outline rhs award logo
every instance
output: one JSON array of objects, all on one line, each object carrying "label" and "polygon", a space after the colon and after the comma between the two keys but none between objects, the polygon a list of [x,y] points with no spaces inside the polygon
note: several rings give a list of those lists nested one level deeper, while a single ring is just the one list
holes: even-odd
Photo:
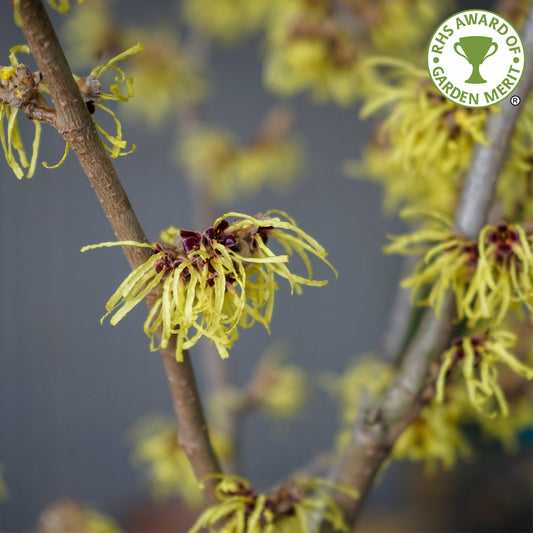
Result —
[{"label": "rhs award logo", "polygon": [[[458,104],[468,107],[483,107],[492,105],[510,97],[520,80],[524,69],[525,61],[524,47],[519,35],[510,23],[497,14],[483,10],[469,10],[457,13],[446,20],[437,28],[428,46],[428,68],[432,81],[440,92],[448,99]],[[514,106],[520,101],[516,96],[511,100]]]}]

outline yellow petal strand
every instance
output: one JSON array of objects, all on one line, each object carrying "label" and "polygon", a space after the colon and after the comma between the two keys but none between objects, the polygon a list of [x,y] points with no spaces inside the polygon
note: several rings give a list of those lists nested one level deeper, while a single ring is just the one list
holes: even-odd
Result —
[{"label": "yellow petal strand", "polygon": [[33,122],[35,127],[35,131],[34,140],[32,146],[32,156],[27,174],[27,178],[31,178],[34,174],[36,167],[37,162],[40,143],[41,131],[42,130],[40,121],[34,120]]},{"label": "yellow petal strand", "polygon": [[45,168],[49,169],[53,169],[57,168],[62,165],[65,161],[68,155],[70,150],[70,146],[69,143],[66,143],[64,153],[62,157],[58,163],[54,165],[50,165],[46,162],[41,163]]},{"label": "yellow petal strand", "polygon": [[[28,45],[17,45],[9,49],[9,58],[11,66],[16,68],[19,64],[19,63],[16,57],[16,53],[23,53],[30,54],[30,49]],[[20,0],[18,0],[17,3],[18,4]]]}]

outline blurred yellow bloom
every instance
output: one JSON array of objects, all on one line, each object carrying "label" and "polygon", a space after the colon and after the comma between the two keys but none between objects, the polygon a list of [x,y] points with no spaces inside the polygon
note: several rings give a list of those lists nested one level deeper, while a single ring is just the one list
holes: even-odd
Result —
[{"label": "blurred yellow bloom", "polygon": [[364,28],[369,34],[373,51],[393,56],[402,56],[411,58],[425,48],[435,26],[445,18],[445,14],[453,6],[453,2],[448,0],[437,2],[429,0],[346,0],[346,4],[353,12],[354,16],[364,24]]},{"label": "blurred yellow bloom", "polygon": [[[132,453],[132,460],[133,464],[143,470],[152,494],[157,498],[166,498],[179,495],[189,507],[200,507],[204,501],[200,483],[197,480],[193,470],[185,453],[178,443],[178,433],[175,422],[164,417],[150,416],[140,421],[132,430],[132,438],[134,442]],[[221,433],[215,430],[210,430],[210,437],[215,453],[222,459],[230,453],[232,446],[230,440]]]},{"label": "blurred yellow bloom", "polygon": [[284,533],[309,533],[311,527],[318,525],[319,521],[324,520],[336,531],[348,531],[341,509],[335,503],[330,493],[330,489],[342,492],[355,499],[359,496],[354,490],[319,479],[309,479],[295,480],[282,487],[272,494],[267,495],[254,492],[246,480],[235,476],[222,476],[216,490],[216,494],[221,503],[208,508],[202,513],[189,533],[196,533],[205,528],[222,533],[275,533],[280,531]]},{"label": "blurred yellow bloom", "polygon": [[234,200],[236,196],[257,193],[265,184],[275,189],[285,191],[292,185],[302,165],[302,154],[298,143],[285,135],[270,138],[260,137],[250,144],[242,145],[228,132],[218,128],[206,127],[187,137],[184,142],[180,142],[181,160],[191,176],[206,180],[212,200],[219,203],[227,203]]},{"label": "blurred yellow bloom", "polygon": [[283,360],[286,356],[286,352],[281,345],[277,344],[270,348],[261,356],[254,374],[247,388],[247,399],[252,405],[257,406],[268,415],[274,418],[289,419],[295,417],[302,407],[308,397],[308,388],[306,375],[304,370],[298,366],[285,364]]},{"label": "blurred yellow bloom", "polygon": [[[346,166],[347,173],[352,176],[369,178],[382,184],[385,189],[385,206],[392,210],[401,204],[452,214],[454,209],[462,174],[469,166],[474,143],[488,144],[483,132],[488,110],[464,108],[442,97],[430,80],[426,69],[421,69],[406,61],[379,57],[366,60],[366,65],[375,71],[375,83],[369,87],[361,113],[362,119],[378,113],[386,116],[378,124],[374,139],[365,152],[363,162],[349,161]],[[489,111],[498,112],[499,108],[491,107]]]},{"label": "blurred yellow bloom", "polygon": [[377,398],[380,393],[389,385],[394,373],[392,366],[380,361],[374,354],[366,354],[353,359],[346,367],[341,375],[327,374],[321,380],[325,389],[339,401],[341,416],[341,424],[350,426],[355,421],[360,411],[365,405]]},{"label": "blurred yellow bloom", "polygon": [[128,106],[127,115],[134,118],[145,121],[151,129],[158,127],[166,120],[174,116],[175,112],[181,108],[196,104],[204,99],[207,93],[207,84],[192,61],[188,57],[176,34],[162,28],[153,33],[140,28],[131,28],[124,31],[123,39],[134,40],[142,40],[145,52],[129,59],[128,68],[135,80],[135,106]]},{"label": "blurred yellow bloom", "polygon": [[76,7],[70,16],[65,18],[62,30],[69,62],[74,69],[85,68],[94,65],[96,61],[122,47],[120,30],[113,21],[109,0],[91,0],[81,7]]},{"label": "blurred yellow bloom", "polygon": [[505,417],[495,417],[491,418],[484,416],[477,417],[477,422],[485,436],[500,442],[506,452],[513,453],[517,451],[519,447],[519,437],[522,432],[533,429],[533,400],[530,393],[515,400],[512,398],[507,398],[509,405],[509,414]]},{"label": "blurred yellow bloom", "polygon": [[423,408],[417,417],[400,436],[394,445],[392,452],[392,457],[399,460],[406,459],[411,461],[424,463],[426,472],[432,474],[436,472],[440,463],[445,470],[454,467],[459,458],[467,458],[472,456],[473,451],[460,426],[461,419],[465,410],[464,406],[456,404],[452,399],[443,404],[434,401]]},{"label": "blurred yellow bloom", "polygon": [[533,185],[532,181],[533,167],[533,95],[531,92],[526,101],[521,103],[523,107],[512,135],[509,152],[497,184],[496,196],[503,203],[503,213],[507,221],[516,222],[533,218]]},{"label": "blurred yellow bloom", "polygon": [[[392,449],[392,458],[399,460],[407,460],[424,463],[427,472],[433,473],[441,463],[444,468],[451,468],[459,457],[469,457],[471,453],[470,447],[460,428],[461,418],[469,404],[457,402],[455,395],[443,405],[433,403],[424,407],[414,421],[401,435]],[[341,424],[336,443],[337,453],[343,453],[349,445],[354,425],[365,408],[378,398],[390,383],[394,375],[394,368],[371,355],[366,355],[352,361],[340,376],[328,375],[322,379],[327,390],[339,400]]]},{"label": "blurred yellow bloom", "polygon": [[189,24],[214,38],[227,43],[232,43],[260,29],[264,23],[272,5],[273,0],[218,0],[214,2],[210,0],[184,0],[183,10],[186,19]]},{"label": "blurred yellow bloom", "polygon": [[505,417],[509,414],[508,404],[499,381],[499,365],[504,364],[517,374],[529,380],[533,380],[533,368],[528,367],[513,355],[510,350],[516,343],[516,336],[508,331],[488,331],[483,334],[456,339],[449,350],[444,353],[442,365],[440,369],[436,385],[436,400],[441,403],[444,399],[446,380],[450,371],[459,366],[464,379],[469,400],[476,410],[490,417],[495,417],[499,414]]},{"label": "blurred yellow bloom", "polygon": [[321,101],[330,100],[342,105],[350,105],[362,92],[362,86],[368,82],[359,44],[355,39],[354,34],[346,29],[340,20],[331,16],[328,2],[308,2],[301,0],[283,0],[276,2],[268,28],[266,53],[264,65],[264,78],[267,88],[283,96],[287,96],[304,91],[310,91],[314,98]]},{"label": "blurred yellow bloom", "polygon": [[[273,311],[274,297],[277,286],[275,274],[288,280],[292,290],[301,293],[301,285],[322,286],[328,282],[312,280],[313,272],[309,254],[316,256],[333,269],[328,260],[326,251],[318,242],[297,227],[293,219],[279,211],[270,211],[263,215],[251,216],[231,212],[216,220],[211,228],[202,233],[170,227],[161,234],[162,242],[150,245],[128,241],[87,246],[81,251],[106,246],[136,246],[152,248],[152,254],[148,261],[130,273],[106,304],[107,315],[112,314],[111,324],[115,325],[134,307],[153,291],[158,295],[144,325],[144,331],[150,337],[152,350],[166,347],[172,335],[177,335],[176,358],[182,361],[182,351],[195,345],[200,337],[205,336],[213,342],[222,358],[229,357],[228,351],[238,336],[237,326],[249,327],[258,321],[268,329]],[[294,252],[301,258],[307,270],[307,276],[294,275],[285,264]],[[277,255],[266,245],[270,239],[277,241],[287,254]],[[160,329],[162,334],[159,343],[156,337]],[[236,217],[230,225],[226,217]]]}]

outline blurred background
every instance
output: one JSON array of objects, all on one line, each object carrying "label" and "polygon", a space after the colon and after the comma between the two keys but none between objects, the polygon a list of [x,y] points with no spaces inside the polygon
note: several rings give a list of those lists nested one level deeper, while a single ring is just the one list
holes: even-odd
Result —
[{"label": "blurred background", "polygon": [[[159,353],[150,353],[142,327],[146,311],[141,305],[116,327],[100,323],[105,303],[129,270],[120,248],[80,253],[81,246],[116,239],[73,153],[61,168],[51,171],[39,166],[32,180],[17,180],[3,161],[0,167],[0,251],[1,255],[0,360],[0,461],[10,495],[0,506],[0,531],[17,533],[34,529],[42,509],[61,498],[72,498],[110,514],[129,531],[154,507],[175,513],[175,504],[152,503],[141,474],[130,463],[131,441],[127,433],[140,417],[153,413],[172,414],[171,400]],[[306,161],[301,177],[287,195],[264,189],[251,198],[236,198],[216,208],[216,217],[229,210],[253,214],[273,208],[288,211],[303,229],[325,246],[340,276],[322,289],[306,288],[301,296],[291,296],[287,283],[280,282],[270,336],[260,327],[242,331],[227,363],[238,385],[247,383],[259,355],[278,339],[288,344],[288,360],[305,368],[311,377],[342,370],[352,356],[377,349],[400,275],[400,259],[382,254],[387,235],[402,230],[400,221],[383,215],[381,191],[376,184],[347,178],[341,169],[344,161],[358,157],[371,132],[371,124],[358,118],[359,106],[340,107],[329,103],[314,104],[306,94],[284,100],[293,109],[295,138],[305,147]],[[428,478],[420,465],[393,463],[379,480],[366,509],[360,531],[435,531],[519,532],[531,528],[531,442],[525,442],[524,451],[510,458],[495,445],[482,449],[476,462],[462,463],[453,471]],[[165,123],[157,131],[126,119],[127,106],[120,109],[125,138],[138,146],[136,152],[114,163],[149,240],[170,225],[194,229],[194,206],[184,171],[171,160],[176,150],[175,124]],[[316,389],[297,420],[274,422],[257,413],[247,418],[242,434],[242,471],[256,488],[267,488],[333,445],[337,423],[335,403],[323,390]],[[211,57],[213,87],[202,112],[210,122],[230,128],[241,139],[252,137],[269,109],[280,101],[262,87],[261,41],[252,37],[235,47],[213,46]],[[147,2],[118,0],[111,5],[119,20],[153,28],[163,19],[180,19],[176,1]],[[6,5],[0,21],[0,47],[5,65],[9,47],[25,42]],[[53,165],[60,158],[65,146],[57,134],[44,125],[41,159]],[[193,349],[192,356],[202,388],[207,387],[201,363]],[[459,8],[488,7],[488,2],[461,2]],[[52,12],[52,19],[59,31],[66,18]],[[318,267],[318,277],[330,274]]]}]

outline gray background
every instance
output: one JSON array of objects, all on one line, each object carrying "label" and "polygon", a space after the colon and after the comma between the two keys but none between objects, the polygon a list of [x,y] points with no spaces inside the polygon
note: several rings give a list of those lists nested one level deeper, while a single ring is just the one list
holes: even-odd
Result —
[{"label": "gray background", "polygon": [[[142,414],[173,411],[159,354],[150,352],[141,326],[146,312],[142,306],[116,327],[99,323],[106,301],[129,270],[119,248],[81,254],[78,249],[86,244],[115,239],[97,201],[73,154],[63,167],[52,172],[39,167],[34,179],[18,181],[2,161],[0,165],[0,250],[1,256],[0,359],[0,457],[11,494],[9,501],[0,505],[0,526],[16,533],[33,525],[41,508],[65,495],[116,513],[145,490],[138,472],[130,466],[126,432]],[[239,200],[226,209],[253,213],[274,207],[289,211],[303,228],[325,245],[340,276],[323,289],[307,288],[302,296],[291,296],[285,283],[278,292],[271,337],[260,327],[242,332],[229,360],[239,383],[245,383],[259,354],[274,340],[287,340],[292,347],[289,359],[306,367],[312,375],[325,370],[339,372],[351,355],[372,350],[378,344],[399,272],[398,258],[381,255],[386,233],[400,230],[398,223],[381,217],[380,193],[376,185],[344,178],[339,166],[345,159],[358,156],[370,128],[358,119],[357,109],[311,105],[304,97],[291,101],[297,116],[297,130],[305,140],[308,154],[307,170],[294,192],[283,198],[267,191],[250,200]],[[137,125],[125,122],[125,137],[139,145],[136,153],[116,161],[116,167],[147,235],[152,238],[169,225],[190,227],[192,218],[188,189],[181,173],[168,160],[174,136],[171,125],[155,136]],[[301,419],[278,427],[257,415],[246,426],[244,441],[244,472],[258,487],[274,482],[330,445],[337,420],[333,403],[324,393],[314,394]],[[258,47],[253,45],[214,51],[216,89],[205,110],[210,121],[232,127],[238,135],[250,136],[275,99],[262,89]],[[128,17],[152,20],[174,13],[173,2],[135,3],[140,8],[132,15],[131,2],[117,1],[116,8],[128,5]],[[6,64],[8,47],[23,41],[4,4],[4,16],[0,17],[0,49]],[[54,163],[63,152],[63,142],[45,125],[40,159]],[[395,469],[378,490],[386,498],[395,478]]]}]

